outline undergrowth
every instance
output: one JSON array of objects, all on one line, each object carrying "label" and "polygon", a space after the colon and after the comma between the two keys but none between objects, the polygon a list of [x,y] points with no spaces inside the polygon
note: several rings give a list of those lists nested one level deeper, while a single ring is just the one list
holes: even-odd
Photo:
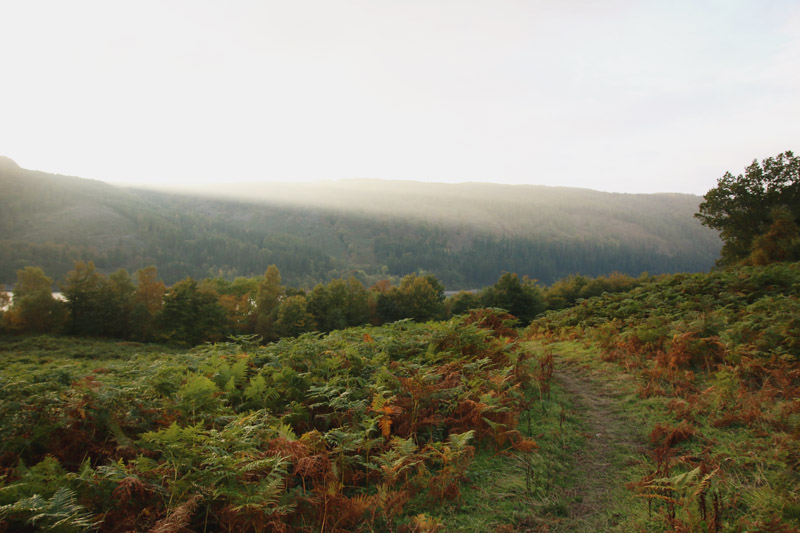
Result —
[{"label": "undergrowth", "polygon": [[458,508],[469,496],[471,480],[493,456],[513,461],[521,472],[536,476],[534,426],[519,421],[548,387],[553,359],[528,351],[518,339],[511,316],[483,309],[445,323],[416,324],[406,321],[378,328],[355,328],[325,335],[310,334],[259,348],[243,338],[187,351],[155,351],[150,347],[43,337],[3,343],[6,363],[0,381],[0,527],[10,531],[55,524],[63,531],[99,530],[208,531],[437,531],[450,518],[435,514],[441,509]]},{"label": "undergrowth", "polygon": [[537,398],[533,405],[521,415],[520,431],[537,444],[530,451],[506,450],[491,446],[480,448],[466,473],[461,493],[461,498],[432,508],[423,501],[412,501],[410,507],[440,520],[446,531],[482,532],[489,531],[538,531],[562,522],[572,499],[566,492],[575,482],[574,454],[584,446],[583,427],[570,398],[555,384],[549,398],[541,398],[539,388],[533,391]]},{"label": "undergrowth", "polygon": [[677,531],[793,531],[800,527],[800,357],[800,264],[776,264],[764,267],[743,267],[704,274],[666,276],[630,291],[581,301],[573,308],[548,315],[534,322],[527,330],[527,337],[546,343],[570,339],[597,348],[595,358],[586,361],[596,367],[609,362],[633,378],[633,392],[639,402],[659,406],[649,427],[650,472],[629,485],[649,512],[666,527]]}]

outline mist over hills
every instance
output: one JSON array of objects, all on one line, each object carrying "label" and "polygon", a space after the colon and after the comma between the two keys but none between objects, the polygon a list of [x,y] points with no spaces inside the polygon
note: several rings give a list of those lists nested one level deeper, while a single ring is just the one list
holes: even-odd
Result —
[{"label": "mist over hills", "polygon": [[645,239],[655,238],[653,244],[666,253],[672,249],[670,226],[686,226],[686,216],[692,217],[700,198],[690,195],[675,194],[637,195],[599,192],[595,190],[528,185],[507,185],[475,182],[456,184],[354,179],[341,181],[292,184],[232,184],[199,187],[195,192],[206,196],[307,207],[317,207],[382,218],[396,217],[426,222],[451,228],[464,227],[491,235],[534,236],[561,239],[598,237],[598,233]]},{"label": "mist over hills", "polygon": [[702,198],[683,194],[631,195],[568,188],[473,183],[453,184],[366,180],[289,184],[266,183],[201,186],[190,192],[118,187],[99,181],[22,169],[6,157],[0,160],[0,282],[13,284],[16,270],[27,265],[41,266],[49,276],[60,279],[76,259],[92,260],[106,272],[122,267],[132,271],[154,263],[168,284],[189,275],[193,277],[261,275],[272,262],[278,266],[287,284],[306,287],[331,278],[354,275],[366,283],[423,269],[437,275],[449,289],[480,287],[494,282],[503,271],[516,272],[549,283],[572,272],[595,276],[617,270],[629,274],[708,270],[718,256],[720,242],[716,233],[700,225],[692,216]]}]

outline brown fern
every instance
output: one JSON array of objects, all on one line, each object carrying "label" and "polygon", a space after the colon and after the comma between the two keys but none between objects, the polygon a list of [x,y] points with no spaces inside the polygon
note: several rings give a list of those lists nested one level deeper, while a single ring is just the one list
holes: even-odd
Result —
[{"label": "brown fern", "polygon": [[203,496],[195,494],[173,510],[168,516],[158,521],[153,528],[149,529],[149,533],[191,533],[192,530],[188,527],[195,512]]}]

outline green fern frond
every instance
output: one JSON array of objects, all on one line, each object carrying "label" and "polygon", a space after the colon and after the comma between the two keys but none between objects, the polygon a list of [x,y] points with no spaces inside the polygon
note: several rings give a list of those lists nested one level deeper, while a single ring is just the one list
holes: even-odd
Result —
[{"label": "green fern frond", "polygon": [[58,529],[69,532],[88,531],[95,530],[100,525],[93,520],[93,515],[77,502],[75,492],[65,487],[60,487],[51,498],[46,499],[38,495],[32,496],[0,507],[0,519],[12,521],[17,520],[25,520],[25,524],[39,527],[43,529]]},{"label": "green fern frond", "polygon": [[468,444],[470,440],[472,440],[476,431],[470,430],[460,434],[454,433],[449,434],[448,440],[453,450],[459,452],[464,450]]}]

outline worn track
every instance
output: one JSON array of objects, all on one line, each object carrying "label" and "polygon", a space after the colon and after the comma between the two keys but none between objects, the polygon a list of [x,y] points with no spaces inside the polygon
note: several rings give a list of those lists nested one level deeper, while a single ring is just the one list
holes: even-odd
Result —
[{"label": "worn track", "polygon": [[613,530],[620,519],[617,502],[618,498],[630,498],[630,494],[625,487],[621,470],[639,460],[644,452],[640,428],[637,423],[621,414],[617,397],[597,378],[593,379],[587,370],[579,364],[555,369],[554,379],[572,399],[578,417],[585,425],[586,445],[575,457],[575,484],[566,491],[565,498],[570,501],[567,517],[552,529],[556,531],[604,531]]}]

